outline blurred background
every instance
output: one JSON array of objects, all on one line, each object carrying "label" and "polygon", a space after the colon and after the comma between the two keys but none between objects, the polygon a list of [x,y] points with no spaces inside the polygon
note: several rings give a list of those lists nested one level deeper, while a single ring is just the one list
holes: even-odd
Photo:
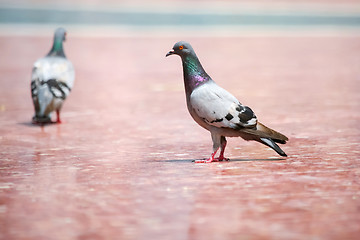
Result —
[{"label": "blurred background", "polygon": [[[0,239],[357,239],[360,234],[360,150],[359,146],[360,98],[360,4],[358,0],[274,1],[118,1],[112,0],[86,1],[0,0]],[[165,54],[181,39],[191,43],[207,73],[221,86],[228,90],[244,104],[252,108],[261,122],[287,135],[290,140],[283,148],[289,158],[279,158],[268,148],[238,139],[229,138],[226,154],[232,161],[226,163],[194,164],[192,160],[207,157],[211,150],[210,134],[195,124],[186,110],[181,61],[177,56],[165,58]],[[30,80],[33,63],[48,53],[52,44],[54,29],[61,26],[67,29],[67,40],[64,44],[65,54],[74,65],[76,74],[75,85],[62,110],[63,124],[41,127],[32,125],[33,108],[30,93]]]},{"label": "blurred background", "polygon": [[88,30],[93,34],[118,34],[123,35],[141,31],[141,34],[155,34],[163,31],[169,34],[181,34],[185,32],[193,34],[230,35],[235,35],[245,31],[255,32],[292,30],[314,30],[324,32],[328,31],[332,32],[337,31],[353,30],[359,28],[359,10],[358,1],[343,1],[329,0],[307,1],[76,1],[10,1],[2,0],[1,5],[1,21],[2,29],[11,26],[13,31],[18,32],[23,28],[51,29],[55,26],[62,25],[69,28],[71,26],[78,34]]}]

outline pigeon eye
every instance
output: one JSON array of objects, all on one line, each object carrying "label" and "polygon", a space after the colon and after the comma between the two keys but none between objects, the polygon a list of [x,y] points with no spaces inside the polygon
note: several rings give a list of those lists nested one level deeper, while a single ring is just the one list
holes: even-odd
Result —
[{"label": "pigeon eye", "polygon": [[182,44],[179,48],[181,51],[183,48]]}]

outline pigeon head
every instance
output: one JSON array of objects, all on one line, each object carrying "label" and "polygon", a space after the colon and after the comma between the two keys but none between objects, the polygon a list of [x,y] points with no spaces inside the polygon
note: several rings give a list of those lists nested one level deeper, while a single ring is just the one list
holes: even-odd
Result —
[{"label": "pigeon head", "polygon": [[54,41],[62,41],[60,42],[66,41],[66,30],[64,28],[60,27],[61,28],[57,28],[55,31],[54,37]]},{"label": "pigeon head", "polygon": [[191,45],[185,41],[181,41],[176,43],[173,47],[173,49],[166,54],[166,57],[172,55],[178,55],[181,57],[183,68],[183,73],[185,85],[185,89],[187,96],[197,87],[211,80],[210,76],[206,73],[202,66]]},{"label": "pigeon head", "polygon": [[65,57],[64,51],[63,48],[63,43],[66,39],[66,31],[64,28],[60,27],[55,30],[54,37],[53,45],[50,51],[47,56],[56,56]]},{"label": "pigeon head", "polygon": [[166,57],[172,55],[179,55],[180,57],[184,57],[189,55],[193,55],[196,56],[194,51],[191,45],[188,43],[184,41],[181,41],[174,44],[173,49],[166,54]]}]

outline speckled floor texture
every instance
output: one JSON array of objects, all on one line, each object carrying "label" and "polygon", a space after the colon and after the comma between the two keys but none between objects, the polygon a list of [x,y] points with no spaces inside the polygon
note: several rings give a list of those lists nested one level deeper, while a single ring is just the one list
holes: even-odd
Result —
[{"label": "speckled floor texture", "polygon": [[[62,111],[63,124],[40,127],[31,124],[33,109],[30,94],[30,78],[33,61],[47,53],[50,48],[52,36],[0,36],[0,239],[267,239],[360,239],[360,35],[285,36],[191,37],[184,39],[175,36],[161,37],[100,37],[72,36],[70,30],[65,46],[65,53],[75,66],[76,72],[75,86]],[[226,154],[232,161],[209,164],[194,164],[192,160],[208,157],[211,151],[211,135],[194,123],[187,111],[184,96],[181,62],[179,57],[164,57],[177,40],[186,40],[192,43],[205,69],[215,81],[253,109],[261,122],[287,135],[291,141],[282,147],[289,157],[279,157],[274,151],[260,144],[233,138],[229,138]]]}]

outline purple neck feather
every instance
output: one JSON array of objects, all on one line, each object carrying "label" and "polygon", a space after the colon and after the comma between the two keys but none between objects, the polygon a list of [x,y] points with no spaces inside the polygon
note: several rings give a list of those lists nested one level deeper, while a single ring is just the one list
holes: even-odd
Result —
[{"label": "purple neck feather", "polygon": [[211,80],[210,76],[206,73],[197,57],[196,56],[188,55],[182,59],[185,88],[187,94],[190,94],[194,89],[202,84]]}]

